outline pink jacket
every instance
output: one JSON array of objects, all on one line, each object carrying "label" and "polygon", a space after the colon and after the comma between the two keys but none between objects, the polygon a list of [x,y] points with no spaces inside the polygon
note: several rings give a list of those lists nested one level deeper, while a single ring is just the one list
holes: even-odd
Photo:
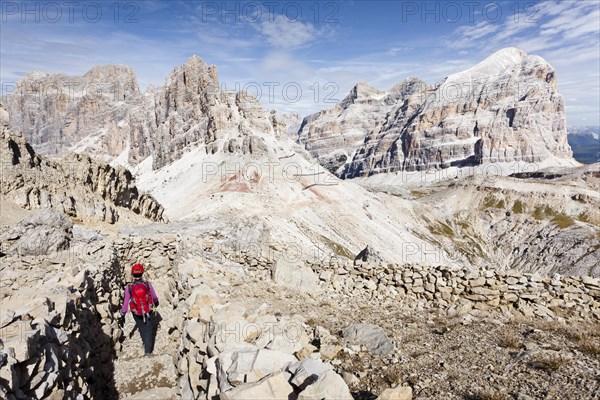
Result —
[{"label": "pink jacket", "polygon": [[[122,314],[126,314],[129,308],[130,298],[130,294],[128,288],[131,285],[136,283],[140,283],[145,282],[140,280],[135,280],[135,281],[125,286],[125,296],[123,305],[121,311]],[[155,305],[158,305],[158,298],[151,283],[152,282],[146,281],[148,284],[151,296]]]}]

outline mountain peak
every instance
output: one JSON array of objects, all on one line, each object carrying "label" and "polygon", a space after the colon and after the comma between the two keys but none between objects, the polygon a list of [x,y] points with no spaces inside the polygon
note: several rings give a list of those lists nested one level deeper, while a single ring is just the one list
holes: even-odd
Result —
[{"label": "mountain peak", "polygon": [[193,85],[198,85],[200,81],[212,81],[216,88],[218,85],[218,73],[215,65],[208,65],[206,62],[196,55],[192,55],[184,64],[174,68],[167,78],[166,83],[167,87],[174,84],[181,84],[184,86],[192,84]]},{"label": "mountain peak", "polygon": [[190,57],[189,57],[184,65],[207,65],[207,63],[197,55],[194,54]]},{"label": "mountain peak", "polygon": [[383,96],[384,92],[374,88],[365,82],[358,82],[351,90],[349,94],[340,102],[340,106],[344,108],[354,103],[358,100],[363,100],[363,99],[367,101],[379,98]]},{"label": "mountain peak", "polygon": [[507,47],[499,50],[494,53],[487,58],[502,57],[522,58],[527,57],[527,53],[521,49],[520,49],[516,47]]},{"label": "mountain peak", "polygon": [[553,74],[554,70],[548,62],[539,56],[530,56],[523,50],[513,47],[507,47],[499,50],[467,70],[448,76],[443,83],[446,84],[451,83],[470,82],[497,77],[508,74],[517,74],[524,70],[529,72],[527,74],[535,75],[539,78],[545,80],[549,79],[547,73]]},{"label": "mountain peak", "polygon": [[389,94],[402,93],[412,93],[416,89],[423,89],[428,86],[426,82],[418,78],[414,77],[408,77],[402,81],[403,82],[398,83],[393,86],[388,91]]},{"label": "mountain peak", "polygon": [[86,77],[100,77],[110,75],[128,75],[135,78],[135,73],[132,68],[127,65],[119,64],[102,64],[100,65],[96,65],[89,69],[83,76]]},{"label": "mountain peak", "polygon": [[136,95],[140,93],[136,75],[132,68],[126,65],[118,64],[107,64],[103,65],[98,65],[94,66],[81,77],[84,81],[88,81],[96,83],[109,84],[116,85],[124,96],[128,97],[132,95]]},{"label": "mountain peak", "polygon": [[367,83],[363,81],[359,81],[361,82],[357,82],[353,88],[353,89],[358,90],[377,90]]},{"label": "mountain peak", "polygon": [[18,82],[31,81],[35,81],[37,80],[46,78],[50,74],[44,72],[38,71],[32,71],[27,73],[20,78]]}]

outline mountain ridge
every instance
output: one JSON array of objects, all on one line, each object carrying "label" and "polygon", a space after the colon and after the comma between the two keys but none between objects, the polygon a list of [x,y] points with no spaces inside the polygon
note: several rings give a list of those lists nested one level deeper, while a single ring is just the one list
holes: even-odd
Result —
[{"label": "mountain ridge", "polygon": [[[221,91],[216,66],[210,66],[194,54],[181,66],[175,67],[167,77],[163,86],[148,88],[141,94],[132,68],[122,65],[101,65],[93,67],[81,76],[72,77],[62,74],[30,73],[18,82],[14,93],[3,97],[3,102],[10,115],[10,128],[23,132],[36,150],[44,154],[60,155],[67,151],[84,152],[106,162],[119,158],[134,166],[153,154],[153,168],[159,168],[177,159],[182,153],[184,148],[198,144],[210,144],[208,151],[259,151],[261,135],[284,135],[286,128],[281,114],[262,109],[257,100],[243,93],[230,93]],[[48,94],[46,88],[52,88],[54,92]]]},{"label": "mountain ridge", "polygon": [[[341,102],[332,109],[307,116],[299,131],[299,141],[327,167],[329,157],[344,161],[333,166],[337,175],[347,179],[379,173],[447,168],[454,165],[467,166],[489,163],[518,161],[537,163],[554,157],[566,160],[562,163],[576,165],[566,139],[566,119],[563,99],[556,89],[556,75],[554,69],[541,57],[528,55],[524,51],[514,48],[506,48],[498,51],[467,70],[451,75],[433,86],[414,78],[405,80],[400,85],[412,84],[416,87],[402,96],[389,108],[359,110],[360,119],[374,121],[358,129],[354,127],[354,139],[362,144],[352,147],[344,147],[343,151],[329,152],[331,137],[345,136],[344,117],[340,111],[335,119],[330,116],[347,104]],[[366,101],[378,101],[374,96]]]}]

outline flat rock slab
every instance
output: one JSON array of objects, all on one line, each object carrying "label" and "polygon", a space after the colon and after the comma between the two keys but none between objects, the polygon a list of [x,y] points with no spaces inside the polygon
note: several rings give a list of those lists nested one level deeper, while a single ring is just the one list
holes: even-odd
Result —
[{"label": "flat rock slab", "polygon": [[[166,354],[148,356],[147,358],[143,356],[127,360],[119,359],[115,371],[116,388],[119,393],[121,398],[135,395],[135,399],[155,398],[153,397],[138,397],[145,393],[149,396],[150,394],[161,393],[158,389],[169,390],[176,390],[177,382],[177,372],[173,363],[170,355]],[[162,397],[165,398],[173,398],[171,397]]]},{"label": "flat rock slab", "polygon": [[341,330],[345,341],[350,344],[359,345],[364,345],[372,353],[376,355],[383,356],[389,355],[395,353],[395,348],[383,330],[383,329],[376,325],[370,324],[353,324]]},{"label": "flat rock slab", "polygon": [[328,370],[321,374],[315,382],[307,386],[298,396],[298,400],[353,400],[351,393],[342,377],[340,376],[332,370]]},{"label": "flat rock slab", "polygon": [[294,392],[293,387],[288,383],[291,376],[288,372],[280,371],[266,377],[257,382],[243,385],[236,387],[229,391],[221,393],[219,397],[220,400],[272,400],[289,399]]},{"label": "flat rock slab", "polygon": [[407,386],[397,386],[399,387],[385,389],[379,396],[376,400],[412,400],[413,398],[412,388]]}]

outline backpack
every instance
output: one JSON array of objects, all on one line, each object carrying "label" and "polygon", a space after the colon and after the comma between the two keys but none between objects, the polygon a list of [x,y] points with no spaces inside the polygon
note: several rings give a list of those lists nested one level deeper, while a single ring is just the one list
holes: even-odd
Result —
[{"label": "backpack", "polygon": [[128,289],[130,297],[129,307],[131,311],[135,314],[140,316],[148,314],[150,310],[154,303],[150,293],[150,290],[148,282],[135,282],[129,285],[128,284]]}]

